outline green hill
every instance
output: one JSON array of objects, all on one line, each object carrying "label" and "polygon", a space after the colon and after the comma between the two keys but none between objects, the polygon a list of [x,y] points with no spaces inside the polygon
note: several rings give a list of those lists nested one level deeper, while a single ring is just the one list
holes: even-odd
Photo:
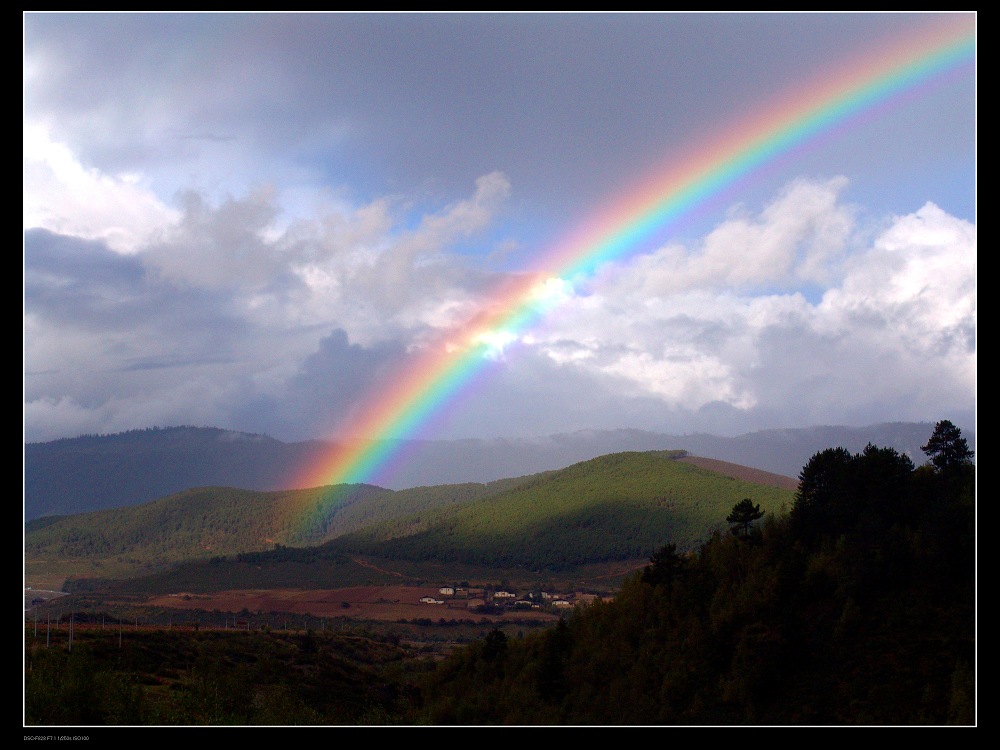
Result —
[{"label": "green hill", "polygon": [[667,541],[690,550],[722,524],[734,504],[749,496],[768,514],[780,514],[792,504],[792,490],[748,482],[678,460],[687,455],[682,451],[614,453],[539,476],[481,501],[429,512],[420,517],[402,517],[391,524],[375,525],[332,541],[332,548],[399,559],[458,561],[471,564],[558,570],[589,563],[647,557]]},{"label": "green hill", "polygon": [[28,575],[120,576],[142,573],[182,561],[204,559],[272,549],[277,545],[296,546],[314,545],[373,524],[387,523],[401,514],[407,515],[457,503],[468,502],[515,485],[519,480],[514,479],[485,484],[446,485],[394,491],[368,485],[339,486],[272,492],[263,492],[222,487],[208,487],[192,489],[141,505],[69,516],[44,517],[28,522],[25,528],[25,561]]},{"label": "green hill", "polygon": [[324,555],[365,554],[394,560],[433,561],[491,567],[561,570],[591,563],[645,558],[667,541],[689,550],[720,526],[733,505],[747,496],[773,516],[791,505],[793,494],[788,489],[742,480],[680,460],[687,456],[683,451],[617,453],[577,464],[562,470],[483,484],[446,485],[393,491],[371,486],[341,486],[277,492],[258,492],[219,487],[193,489],[139,506],[33,521],[26,528],[25,556],[29,574],[44,568],[79,577],[120,577],[150,572],[177,563],[253,553],[260,562],[272,557],[290,565],[316,555],[310,548],[324,544]]}]

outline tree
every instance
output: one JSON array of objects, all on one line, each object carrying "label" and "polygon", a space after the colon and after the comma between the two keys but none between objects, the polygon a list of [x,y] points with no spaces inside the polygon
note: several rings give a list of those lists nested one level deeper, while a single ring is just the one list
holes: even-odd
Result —
[{"label": "tree", "polygon": [[942,472],[961,466],[971,465],[974,453],[969,447],[966,439],[962,437],[960,429],[947,419],[937,422],[933,433],[927,444],[921,447],[922,451],[930,457],[931,462],[937,471]]},{"label": "tree", "polygon": [[792,511],[792,520],[799,534],[810,537],[818,534],[830,532],[841,527],[848,513],[843,509],[850,504],[852,467],[855,459],[847,448],[839,447],[824,450],[815,454],[805,466],[799,476],[799,485]]},{"label": "tree", "polygon": [[750,529],[753,523],[763,517],[765,513],[761,508],[759,504],[754,504],[751,499],[745,498],[734,506],[731,513],[727,516],[726,521],[731,524],[731,531],[733,535],[749,539]]},{"label": "tree", "polygon": [[895,521],[903,521],[913,513],[912,483],[914,467],[909,457],[890,447],[880,448],[869,443],[864,450],[853,458],[851,486],[853,502],[848,508],[854,522],[861,515],[875,516],[883,526],[889,526]]},{"label": "tree", "polygon": [[674,580],[683,569],[684,558],[677,553],[677,547],[676,543],[669,543],[654,553],[650,560],[650,564],[644,568],[641,578],[643,582],[656,586],[665,584],[668,600],[672,594],[672,585]]},{"label": "tree", "polygon": [[484,640],[482,651],[482,656],[485,661],[492,662],[502,658],[506,653],[508,646],[508,640],[506,634],[497,627],[488,633]]}]

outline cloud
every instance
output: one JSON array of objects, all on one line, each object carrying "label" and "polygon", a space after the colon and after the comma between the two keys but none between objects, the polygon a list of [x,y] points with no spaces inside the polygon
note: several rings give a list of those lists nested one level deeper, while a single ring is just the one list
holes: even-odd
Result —
[{"label": "cloud", "polygon": [[177,218],[177,212],[162,203],[137,174],[107,174],[96,168],[85,168],[66,144],[53,141],[46,127],[30,123],[25,126],[23,160],[23,219],[25,228],[45,228],[54,232],[89,239],[101,239],[118,252],[134,252]]},{"label": "cloud", "polygon": [[316,350],[303,361],[296,372],[277,389],[269,393],[247,393],[245,399],[235,401],[231,418],[240,428],[255,431],[277,431],[283,435],[303,439],[336,434],[337,428],[358,415],[358,411],[365,407],[370,394],[391,385],[393,376],[405,369],[408,360],[403,342],[386,342],[370,347],[350,343],[345,331],[338,329],[321,339]]},{"label": "cloud", "polygon": [[415,344],[463,321],[475,312],[478,297],[495,276],[475,269],[475,263],[464,262],[455,247],[470,237],[481,243],[481,235],[496,218],[510,192],[510,184],[501,173],[490,173],[478,179],[473,196],[420,216],[410,228],[407,217],[389,200],[380,200],[346,213],[325,215],[313,221],[300,221],[291,227],[282,242],[289,246],[290,270],[302,283],[288,309],[300,322],[328,321],[346,329],[355,341],[368,344],[403,336],[415,337]]},{"label": "cloud", "polygon": [[211,206],[203,195],[190,190],[181,196],[183,211],[179,221],[166,232],[163,240],[149,245],[143,251],[146,262],[169,280],[199,287],[232,287],[254,289],[278,282],[287,271],[289,259],[283,257],[280,246],[268,240],[264,234],[273,224],[279,212],[268,189],[261,189],[242,199],[228,199],[217,206]]},{"label": "cloud", "polygon": [[[716,403],[792,424],[866,419],[865,414],[925,419],[946,407],[969,411],[975,398],[976,228],[930,204],[911,215],[898,217],[866,244],[851,210],[835,200],[845,183],[839,179],[821,183],[795,182],[757,215],[727,219],[690,250],[675,244],[604,272],[601,284],[570,299],[524,342],[558,365],[602,379],[625,399],[653,399],[670,409],[694,412]],[[825,292],[810,302],[812,291],[822,281],[828,282]]]},{"label": "cloud", "polygon": [[[476,177],[499,167],[517,184],[525,212],[564,221],[646,171],[668,145],[688,143],[769,95],[846,59],[857,59],[871,44],[938,19],[904,14],[483,14],[82,14],[30,13],[24,17],[24,110],[51,127],[53,140],[70,145],[82,163],[108,174],[152,174],[161,201],[192,187],[217,201],[269,182],[284,196],[289,187],[350,187],[362,202],[393,192],[413,196],[431,190],[455,196]],[[891,142],[878,133],[860,148],[835,151],[839,164],[808,169],[813,174],[883,169],[896,176],[900,162],[919,170],[918,158],[943,154],[965,160],[975,145],[973,76],[963,88],[934,92],[941,96],[894,122]]]},{"label": "cloud", "polygon": [[856,319],[877,320],[900,345],[926,352],[974,351],[977,294],[976,267],[976,230],[970,223],[954,219],[931,202],[916,212],[899,218],[876,241],[870,252],[853,258],[848,267],[848,274],[840,288],[830,290],[823,302],[832,324],[846,326]]},{"label": "cloud", "polygon": [[854,227],[853,210],[840,204],[837,197],[848,184],[844,177],[821,182],[799,179],[792,183],[755,218],[744,210],[713,228],[698,245],[691,249],[674,243],[628,263],[627,277],[636,285],[632,292],[644,296],[659,296],[691,289],[728,289],[738,293],[795,287],[805,282],[828,283],[835,280],[834,271],[847,249],[850,234]]},{"label": "cloud", "polygon": [[[110,199],[130,200],[136,185],[82,169],[67,151],[65,161],[99,199],[59,204],[65,233],[36,228],[25,233],[25,420],[29,436],[52,436],[59,423],[91,431],[175,423],[215,424],[297,438],[328,435],[440,333],[474,316],[503,274],[483,270],[462,252],[463,242],[480,243],[509,203],[513,187],[500,171],[482,174],[470,196],[419,210],[395,195],[353,205],[341,197],[315,201],[311,213],[285,213],[279,192],[266,188],[219,200],[192,190],[178,196],[179,209],[166,209],[145,191],[129,233],[101,231]],[[468,395],[445,422],[452,432],[511,434],[623,424],[674,430],[708,424],[772,425],[938,416],[944,403],[968,410],[975,394],[976,228],[931,204],[887,222],[877,233],[859,223],[859,210],[841,201],[848,182],[841,177],[825,180],[794,180],[756,214],[741,206],[689,247],[676,242],[602,269],[578,288],[556,278],[540,289],[552,313],[516,341],[501,331],[492,354],[485,402]]]},{"label": "cloud", "polygon": [[[298,437],[331,429],[375,387],[452,327],[474,317],[508,275],[529,267],[570,227],[679,156],[711,128],[732,125],[762,99],[845,65],[872,45],[950,19],[896,14],[769,15],[685,14],[560,16],[325,14],[28,14],[24,17],[24,333],[26,431],[51,436],[63,418],[68,432],[202,422]],[[494,332],[481,386],[465,395],[446,421],[454,433],[531,433],[594,426],[791,426],[818,421],[942,418],[950,408],[974,408],[976,376],[976,244],[975,213],[975,76],[967,70],[773,162],[739,185],[741,204],[713,220],[709,203],[680,222],[691,236],[607,266],[591,279],[552,279],[538,290],[549,311],[529,332]]]},{"label": "cloud", "polygon": [[281,210],[272,191],[262,189],[238,199],[229,198],[214,206],[206,196],[191,191],[182,196],[183,212],[174,226],[162,233],[163,239],[142,249],[146,266],[165,281],[194,288],[227,289],[242,300],[250,316],[282,319],[302,325],[337,323],[364,340],[393,337],[403,330],[438,329],[454,325],[473,308],[477,273],[454,261],[454,244],[481,233],[492,223],[510,192],[509,181],[496,171],[478,178],[473,196],[420,216],[413,228],[405,226],[410,217],[386,198],[356,207],[327,204],[317,216],[297,219],[280,228]]},{"label": "cloud", "polygon": [[102,428],[140,426],[155,418],[164,423],[251,423],[255,430],[279,429],[297,437],[326,434],[356,406],[362,385],[372,386],[381,359],[402,360],[405,351],[469,315],[488,276],[457,259],[453,245],[485,231],[511,190],[504,175],[493,173],[482,176],[471,196],[422,215],[412,227],[386,198],[349,210],[335,204],[316,217],[277,227],[280,210],[273,194],[264,190],[216,204],[197,192],[183,195],[183,212],[150,243],[125,256],[111,249],[107,241],[63,235],[36,228],[25,232],[25,370],[26,426],[32,436],[49,435],[56,414],[65,413],[68,426],[91,421]]}]

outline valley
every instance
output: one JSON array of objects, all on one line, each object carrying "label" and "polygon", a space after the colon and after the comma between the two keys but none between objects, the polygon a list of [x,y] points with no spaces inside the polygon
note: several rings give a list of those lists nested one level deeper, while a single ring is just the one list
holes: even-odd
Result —
[{"label": "valley", "polygon": [[559,469],[485,484],[442,485],[393,491],[365,484],[263,492],[227,487],[196,488],[130,507],[30,520],[25,527],[25,661],[27,722],[177,724],[747,724],[769,715],[787,723],[968,723],[974,715],[975,466],[960,433],[944,425],[927,445],[932,461],[919,467],[893,448],[827,449],[812,456],[798,480],[679,451],[632,451],[603,455]]}]

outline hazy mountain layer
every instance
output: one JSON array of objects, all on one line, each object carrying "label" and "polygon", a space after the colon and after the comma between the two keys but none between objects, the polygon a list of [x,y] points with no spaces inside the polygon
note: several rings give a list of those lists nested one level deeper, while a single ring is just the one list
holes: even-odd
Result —
[{"label": "hazy mountain layer", "polygon": [[[321,442],[284,443],[269,437],[210,428],[174,427],[26,444],[25,449],[24,519],[29,520],[45,515],[70,514],[137,504],[195,487],[224,486],[266,491],[289,489],[303,466],[313,465],[331,446]],[[892,423],[861,428],[829,427],[764,431],[733,437],[698,434],[681,436],[632,430],[588,431],[531,439],[417,441],[405,447],[410,458],[388,485],[393,489],[442,484],[479,483],[562,468],[597,456],[624,451],[677,450],[794,477],[816,452],[835,445],[857,453],[869,442],[907,454],[918,465],[925,461],[920,449],[934,428],[928,423]],[[964,431],[974,450],[974,433]]]}]

